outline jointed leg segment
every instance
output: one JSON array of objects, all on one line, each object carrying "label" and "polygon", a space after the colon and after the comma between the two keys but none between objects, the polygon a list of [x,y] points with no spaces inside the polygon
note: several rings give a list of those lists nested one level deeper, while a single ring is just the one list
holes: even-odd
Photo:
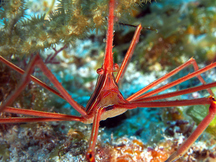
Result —
[{"label": "jointed leg segment", "polygon": [[166,107],[183,106],[197,105],[201,105],[210,104],[210,102],[209,98],[198,98],[200,99],[184,100],[167,101],[160,101],[144,102],[135,102],[137,101],[127,103],[123,103],[117,104],[112,106],[112,108],[116,109],[120,108],[119,109],[123,108],[130,109],[134,109],[138,107],[145,108],[151,108],[156,107],[154,108]]},{"label": "jointed leg segment", "polygon": [[[30,81],[33,77],[32,78],[31,74],[36,66],[38,66],[48,78],[54,85],[58,90],[65,100],[82,115],[84,116],[88,116],[87,115],[83,107],[79,105],[76,101],[73,100],[69,94],[62,86],[51,72],[46,66],[43,62],[39,55],[37,54],[29,65],[27,69],[25,74],[24,74],[21,82],[18,86],[16,90],[4,101],[0,107],[0,112],[4,111],[5,108],[10,105],[26,86]],[[35,80],[37,80],[36,78]]]},{"label": "jointed leg segment", "polygon": [[214,83],[210,83],[203,85],[202,85],[195,87],[190,88],[178,91],[167,93],[159,95],[152,96],[148,97],[145,97],[140,99],[136,99],[131,102],[141,102],[152,101],[168,98],[182,95],[192,93],[194,92],[203,90],[208,89],[214,87],[216,87],[216,82],[212,82]]},{"label": "jointed leg segment", "polygon": [[177,151],[172,154],[165,162],[170,162],[176,159],[177,159],[184,154],[203,132],[214,118],[216,114],[216,100],[211,96],[207,98],[203,98],[188,100],[172,101],[168,101],[148,102],[139,102],[135,101],[127,103],[119,104],[117,104],[110,107],[113,109],[122,109],[120,108],[134,109],[138,107],[168,107],[179,106],[198,105],[202,105],[209,104],[209,113],[201,122],[197,127],[195,130],[183,144],[179,147]]},{"label": "jointed leg segment", "polygon": [[185,154],[185,153],[190,147],[197,139],[203,132],[208,126],[214,118],[216,114],[216,102],[214,98],[210,96],[209,98],[210,102],[209,113],[201,122],[197,127],[195,130],[189,137],[177,150],[177,151],[172,154],[165,162],[171,162],[176,159]]},{"label": "jointed leg segment", "polygon": [[22,123],[37,122],[49,122],[64,121],[78,121],[83,122],[86,120],[84,119],[86,118],[73,116],[69,118],[56,118],[42,117],[44,118],[38,117],[22,117],[6,118],[1,118],[0,120],[0,124],[17,123]]},{"label": "jointed leg segment", "polygon": [[[29,76],[31,80],[41,86],[55,94],[62,98],[64,97],[58,92],[54,89],[48,86],[37,78],[31,75]],[[19,73],[23,75],[24,73],[25,75],[25,71],[13,64],[12,63],[1,56],[0,57],[0,62],[4,62],[3,63]]]},{"label": "jointed leg segment", "polygon": [[122,63],[118,72],[115,81],[116,79],[116,83],[120,82],[119,81],[123,76],[127,67],[132,56],[132,55],[137,43],[138,43],[140,33],[142,29],[142,26],[140,25],[138,25],[135,32],[129,48],[126,54]]},{"label": "jointed leg segment", "polygon": [[92,129],[91,136],[90,138],[88,150],[86,154],[87,160],[90,162],[95,162],[95,152],[94,152],[97,139],[99,127],[99,121],[100,123],[102,113],[108,110],[110,108],[108,107],[104,107],[106,108],[101,108],[97,109],[96,114],[95,113]]},{"label": "jointed leg segment", "polygon": [[[209,65],[204,68],[197,70],[198,68],[196,61],[192,58],[185,63],[168,73],[162,77],[153,82],[139,91],[135,93],[126,99],[129,101],[133,101],[131,100],[139,99],[151,96],[164,90],[174,86],[185,81],[194,77],[197,76],[200,81],[204,84],[206,84],[202,77],[201,78],[200,74],[213,68],[214,67],[216,67],[216,63]],[[147,91],[149,90],[160,83],[172,76],[191,64],[195,67],[194,68],[196,71],[175,81],[150,92],[143,95],[142,94]],[[209,88],[208,91],[211,94],[209,95],[213,95],[213,93]]]},{"label": "jointed leg segment", "polygon": [[[163,91],[164,90],[165,90],[181,83],[192,78],[201,74],[215,67],[216,67],[216,62],[214,63],[213,63],[203,68],[198,70],[183,77],[170,83],[152,91],[138,97],[136,98],[138,99],[145,98],[143,97],[148,97]],[[213,92],[210,90],[209,90],[211,95],[213,95]]]},{"label": "jointed leg segment", "polygon": [[34,110],[25,109],[9,107],[6,107],[4,110],[4,112],[11,113],[26,115],[41,117],[43,118],[37,118],[29,117],[31,118],[26,117],[22,117],[18,118],[19,117],[11,118],[0,118],[0,123],[16,123],[33,122],[40,122],[57,121],[77,121],[84,122],[85,120],[85,118],[83,117],[79,117],[71,115],[46,112]]}]

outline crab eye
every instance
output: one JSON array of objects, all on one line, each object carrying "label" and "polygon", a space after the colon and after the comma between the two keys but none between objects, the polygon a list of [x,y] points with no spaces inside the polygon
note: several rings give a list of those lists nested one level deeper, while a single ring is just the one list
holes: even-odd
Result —
[{"label": "crab eye", "polygon": [[113,69],[114,72],[118,72],[119,68],[119,65],[116,63],[115,62]]},{"label": "crab eye", "polygon": [[97,72],[100,76],[101,75],[104,73],[104,69],[103,68],[99,68],[98,70],[97,68]]}]

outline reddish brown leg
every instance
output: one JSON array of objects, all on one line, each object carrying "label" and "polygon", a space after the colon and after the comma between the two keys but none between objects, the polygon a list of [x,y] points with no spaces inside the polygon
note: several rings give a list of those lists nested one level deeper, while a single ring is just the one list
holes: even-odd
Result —
[{"label": "reddish brown leg", "polygon": [[[30,79],[39,85],[50,91],[55,94],[62,98],[64,97],[58,92],[54,89],[48,86],[44,83],[35,77],[31,75],[30,74]],[[12,63],[1,56],[0,57],[0,61],[3,62],[3,63],[11,68],[21,74],[24,74],[25,72],[25,71],[13,64]]]},{"label": "reddish brown leg", "polygon": [[[213,68],[214,67],[216,67],[216,63],[211,64],[202,69],[198,70],[198,66],[196,62],[192,57],[190,60],[189,60],[185,63],[173,70],[157,80],[153,82],[144,88],[135,93],[126,99],[129,101],[131,101],[135,99],[135,98],[138,99],[146,97],[151,96],[162,91],[173,86],[178,84],[191,78],[197,76],[200,81],[204,84],[206,83],[200,75],[202,73]],[[150,89],[154,87],[165,80],[172,76],[191,64],[193,65],[195,72],[194,72],[175,81],[169,84],[169,87],[168,85],[162,86],[164,87],[163,90],[160,89],[163,87],[157,88],[161,90],[156,90],[150,92],[143,95],[142,94]],[[213,93],[209,88],[208,90],[211,95],[213,95]],[[141,95],[143,96],[140,96]]]},{"label": "reddish brown leg", "polygon": [[25,123],[29,122],[27,123],[32,122],[45,122],[60,121],[78,121],[83,122],[85,119],[83,117],[79,117],[73,116],[73,119],[72,117],[70,118],[51,118],[45,117],[45,118],[29,117],[22,117],[6,118],[1,118],[0,120],[0,124],[13,123]]},{"label": "reddish brown leg", "polygon": [[123,76],[130,60],[132,56],[137,43],[138,43],[139,38],[141,30],[142,30],[142,26],[140,25],[138,25],[135,32],[129,48],[126,54],[119,70],[117,74],[117,75],[115,80],[117,84],[119,81]]},{"label": "reddish brown leg", "polygon": [[142,102],[151,101],[163,99],[173,97],[182,95],[192,93],[197,91],[204,90],[209,88],[216,87],[216,82],[212,82],[214,83],[210,83],[208,84],[202,85],[195,87],[190,88],[178,91],[169,93],[165,93],[165,94],[158,95],[147,97],[140,99],[136,99],[131,102]]},{"label": "reddish brown leg", "polygon": [[37,54],[29,65],[26,71],[26,72],[17,88],[2,104],[0,108],[0,112],[4,111],[5,108],[13,102],[29,82],[30,82],[31,74],[36,66],[38,66],[48,78],[54,85],[58,90],[60,93],[69,104],[78,111],[81,115],[85,116],[87,115],[83,107],[81,106],[74,100],[72,98],[69,94],[62,86],[51,72],[46,66],[43,62],[39,55]]},{"label": "reddish brown leg", "polygon": [[177,150],[177,151],[172,154],[165,162],[170,162],[177,159],[181,156],[184,155],[191,146],[197,139],[207,127],[211,122],[214,118],[216,114],[216,101],[213,97],[209,97],[211,103],[209,109],[209,113],[201,122],[197,127],[195,130],[189,137]]},{"label": "reddish brown leg", "polygon": [[97,109],[96,114],[95,114],[93,123],[91,135],[89,143],[89,147],[87,153],[86,152],[86,157],[89,162],[95,162],[95,147],[97,139],[99,126],[100,119],[102,114],[106,109],[107,108],[99,108],[101,109]]},{"label": "reddish brown leg", "polygon": [[[167,84],[152,91],[138,97],[135,99],[139,99],[151,96],[158,93],[163,91],[174,86],[179,84],[194,77],[198,76],[203,73],[215,67],[216,67],[216,63],[213,63],[209,65],[192,73],[185,76],[181,78],[179,78],[179,79]],[[213,92],[209,89],[210,94],[213,96]],[[133,100],[132,98],[131,100]]]},{"label": "reddish brown leg", "polygon": [[177,159],[185,153],[189,148],[203,132],[214,118],[216,114],[216,100],[211,96],[208,98],[202,98],[190,100],[185,100],[177,101],[179,100],[173,101],[168,101],[148,102],[138,102],[134,101],[127,103],[119,104],[111,106],[110,107],[109,109],[116,109],[121,108],[134,109],[138,107],[165,107],[182,106],[197,105],[201,105],[210,104],[209,110],[209,114],[205,117],[195,130],[185,142],[179,147],[177,151],[172,154],[165,162],[170,162]]},{"label": "reddish brown leg", "polygon": [[138,107],[143,108],[151,108],[156,107],[154,108],[167,107],[182,106],[199,105],[211,104],[209,98],[198,98],[200,99],[184,100],[167,101],[160,101],[144,102],[139,102],[133,101],[126,103],[122,103],[111,106],[111,108],[115,108],[113,109],[119,108],[134,109]]},{"label": "reddish brown leg", "polygon": [[0,123],[15,123],[32,122],[40,122],[57,121],[77,121],[84,122],[85,120],[85,118],[83,117],[79,117],[71,115],[63,114],[54,113],[48,112],[39,111],[26,109],[14,108],[10,107],[6,107],[4,110],[4,112],[20,114],[24,115],[28,115],[40,117],[44,117],[42,118],[35,118],[31,117],[29,118],[25,117],[5,118],[0,118]]}]

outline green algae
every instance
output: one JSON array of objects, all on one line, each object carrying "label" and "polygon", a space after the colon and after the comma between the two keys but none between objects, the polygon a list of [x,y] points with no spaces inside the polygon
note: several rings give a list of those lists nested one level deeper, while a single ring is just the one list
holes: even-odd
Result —
[{"label": "green algae", "polygon": [[[186,114],[190,116],[197,125],[208,115],[209,109],[209,105],[195,105],[197,106],[192,106],[187,109]],[[206,129],[206,133],[207,132],[211,134],[215,137],[216,137],[216,117],[215,117]]]}]

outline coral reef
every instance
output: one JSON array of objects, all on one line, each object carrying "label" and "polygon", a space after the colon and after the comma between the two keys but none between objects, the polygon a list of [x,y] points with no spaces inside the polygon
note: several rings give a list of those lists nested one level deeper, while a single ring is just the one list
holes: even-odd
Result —
[{"label": "coral reef", "polygon": [[[5,133],[4,136],[0,138],[1,146],[0,157],[1,161],[48,161],[85,161],[85,151],[86,151],[91,131],[91,127],[81,124],[70,123],[71,128],[66,135],[55,130],[55,127],[59,124],[53,123],[48,125],[44,123],[36,125],[29,124],[25,125],[13,126],[10,132]],[[96,161],[109,162],[107,161],[126,162],[134,162],[138,161],[143,162],[163,162],[180,145],[185,137],[179,133],[172,137],[168,137],[161,141],[155,145],[144,144],[143,142],[135,137],[122,137],[115,139],[104,133],[102,128],[99,130],[98,143],[96,146]],[[207,142],[198,142],[192,146],[190,150],[179,160],[176,162],[187,161],[195,161],[199,162],[208,161],[214,161],[216,157],[216,146],[211,144],[216,142],[212,139]]]},{"label": "coral reef", "polygon": [[[85,106],[95,85],[97,76],[96,69],[100,67],[103,60],[105,44],[104,40],[106,32],[107,1],[77,1],[62,0],[57,2],[47,17],[47,13],[51,6],[46,0],[28,2],[20,0],[10,1],[1,1],[0,10],[0,54],[21,67],[25,69],[33,53],[38,52],[43,56],[47,65],[77,102]],[[125,24],[136,25],[140,23],[146,27],[141,36],[134,55],[120,87],[122,94],[126,97],[140,89],[167,72],[168,69],[172,69],[191,57],[195,57],[198,62],[203,64],[215,60],[216,19],[215,2],[210,0],[201,1],[162,1],[154,2],[150,5],[141,6],[138,12],[133,10],[134,4],[139,2],[131,1],[120,1],[116,13],[117,19],[125,25],[116,24],[114,42],[114,48],[115,62],[121,62],[135,29]],[[100,128],[96,150],[96,161],[104,161],[115,160],[119,162],[130,161],[148,161],[153,162],[164,161],[182,142],[207,113],[206,108],[191,107],[187,108],[176,107],[172,109],[140,109],[129,111],[117,120],[102,124],[106,128]],[[92,126],[74,122],[52,122],[54,123],[12,124],[0,124],[0,161],[85,161],[85,155]],[[75,115],[79,115],[67,103],[31,82],[30,84],[15,102],[13,106],[31,108],[39,110],[62,112]],[[201,141],[194,144],[187,154],[178,161],[214,161],[216,157],[215,120],[206,131],[211,134],[205,133],[200,139]],[[0,63],[0,101],[4,100],[17,86],[20,75]],[[205,91],[182,96],[181,98],[193,98],[199,96],[206,96]],[[204,75],[208,83],[216,78],[214,70]],[[174,89],[178,89],[198,84],[196,80],[179,85]],[[33,74],[49,84],[39,70],[35,70]],[[18,116],[15,114],[2,113],[0,117],[9,116]],[[184,72],[170,79],[170,81],[184,74]],[[157,29],[157,32],[148,29]],[[42,7],[37,6],[42,2]],[[174,91],[171,89],[166,92]]]}]

